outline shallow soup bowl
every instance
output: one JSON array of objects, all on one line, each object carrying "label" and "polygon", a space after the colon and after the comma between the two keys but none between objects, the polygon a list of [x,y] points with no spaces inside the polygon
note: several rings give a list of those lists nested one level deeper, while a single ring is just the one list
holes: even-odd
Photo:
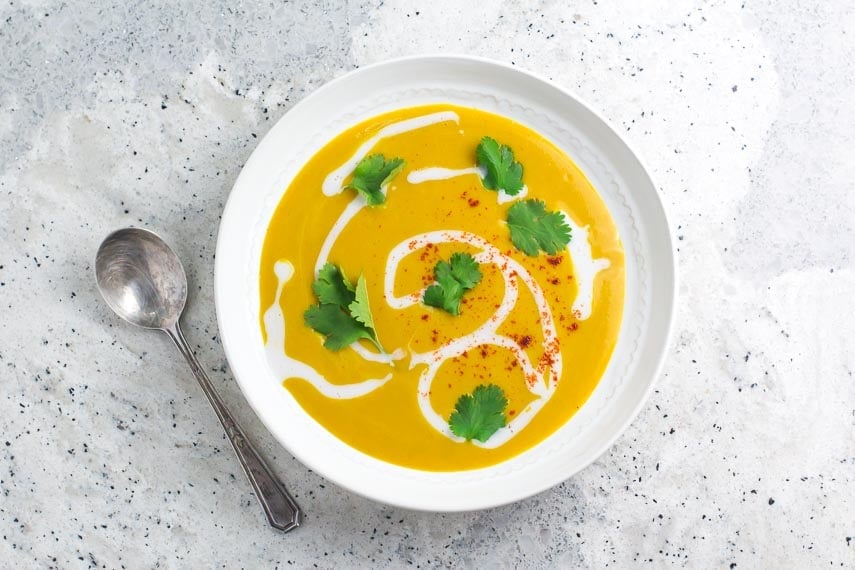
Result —
[{"label": "shallow soup bowl", "polygon": [[[590,464],[611,446],[641,409],[659,373],[667,347],[674,316],[676,273],[673,243],[665,211],[653,182],[637,155],[607,122],[578,98],[546,80],[506,65],[468,57],[437,56],[399,59],[359,69],[321,87],[284,115],[258,145],[235,183],[224,212],[218,238],[215,272],[216,303],[220,333],[229,363],[248,402],[276,439],[304,464],[340,486],[377,501],[407,508],[432,511],[459,511],[481,509],[517,501],[554,486]],[[268,366],[259,318],[263,309],[258,285],[262,248],[269,222],[283,194],[304,164],[336,135],[369,118],[395,109],[440,103],[476,108],[510,118],[540,133],[567,154],[579,166],[604,200],[620,233],[624,249],[626,274],[624,308],[617,344],[601,380],[585,404],[570,420],[540,443],[517,456],[490,467],[465,471],[431,472],[402,467],[373,458],[343,443],[307,414]]]}]

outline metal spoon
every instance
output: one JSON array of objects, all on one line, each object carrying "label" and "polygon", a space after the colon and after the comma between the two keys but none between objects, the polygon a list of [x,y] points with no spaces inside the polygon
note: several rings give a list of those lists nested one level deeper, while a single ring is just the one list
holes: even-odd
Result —
[{"label": "metal spoon", "polygon": [[247,439],[229,412],[190,349],[178,324],[187,299],[187,282],[183,266],[174,251],[156,234],[147,230],[135,228],[124,228],[109,234],[99,247],[96,258],[96,275],[98,287],[107,304],[124,320],[143,328],[160,330],[166,333],[185,357],[227,434],[271,526],[284,532],[290,531],[301,524],[302,511]]}]

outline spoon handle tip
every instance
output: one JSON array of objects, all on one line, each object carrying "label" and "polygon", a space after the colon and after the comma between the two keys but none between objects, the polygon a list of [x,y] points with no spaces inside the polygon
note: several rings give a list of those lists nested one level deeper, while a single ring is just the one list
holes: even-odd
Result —
[{"label": "spoon handle tip", "polygon": [[221,423],[233,447],[241,465],[271,526],[283,532],[288,532],[301,525],[303,514],[300,508],[276,476],[254,448],[230,413],[190,349],[177,322],[173,326],[163,330],[173,341],[187,361]]}]

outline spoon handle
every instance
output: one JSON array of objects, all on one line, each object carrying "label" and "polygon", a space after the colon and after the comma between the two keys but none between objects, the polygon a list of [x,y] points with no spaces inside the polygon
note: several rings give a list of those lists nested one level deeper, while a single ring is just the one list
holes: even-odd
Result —
[{"label": "spoon handle", "polygon": [[243,469],[264,511],[270,525],[284,532],[292,530],[301,524],[302,511],[275,475],[266,464],[245,436],[241,428],[235,421],[189,347],[177,322],[174,326],[164,330],[181,352],[190,366],[222,425],[237,455]]}]

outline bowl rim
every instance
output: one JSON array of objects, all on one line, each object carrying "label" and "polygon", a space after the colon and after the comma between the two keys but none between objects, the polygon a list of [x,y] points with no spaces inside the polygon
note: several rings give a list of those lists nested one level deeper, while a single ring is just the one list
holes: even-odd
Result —
[{"label": "bowl rim", "polygon": [[[589,466],[609,450],[634,420],[647,402],[661,374],[671,344],[675,326],[679,276],[673,227],[661,195],[642,156],[629,141],[625,139],[612,123],[586,101],[571,91],[537,73],[522,69],[517,66],[487,58],[462,54],[427,54],[392,58],[353,69],[325,83],[305,96],[281,116],[260,141],[243,166],[226,200],[218,230],[214,274],[214,294],[217,319],[222,345],[234,377],[251,409],[277,442],[306,466],[326,479],[351,492],[382,503],[413,510],[433,512],[459,512],[491,508],[519,501],[549,489]],[[661,347],[652,365],[647,385],[630,410],[612,431],[572,472],[559,474],[556,480],[530,486],[498,499],[472,501],[478,504],[456,505],[443,504],[439,509],[421,500],[391,498],[383,495],[381,487],[377,493],[355,486],[338,473],[331,473],[318,466],[314,457],[294,451],[277,433],[270,420],[261,412],[236,372],[237,351],[227,331],[223,309],[228,301],[224,296],[224,276],[234,268],[224,267],[226,242],[223,237],[229,230],[228,222],[239,207],[239,197],[235,190],[242,186],[257,150],[284,117],[298,113],[313,99],[336,89],[341,84],[353,80],[354,76],[384,68],[406,64],[443,63],[458,64],[462,62],[497,68],[526,76],[556,91],[575,102],[610,131],[632,156],[654,190],[655,200],[650,204],[664,223],[665,229],[661,236],[667,241],[667,248],[656,253],[662,255],[671,275],[665,279],[667,306],[658,309],[667,313]]]}]

